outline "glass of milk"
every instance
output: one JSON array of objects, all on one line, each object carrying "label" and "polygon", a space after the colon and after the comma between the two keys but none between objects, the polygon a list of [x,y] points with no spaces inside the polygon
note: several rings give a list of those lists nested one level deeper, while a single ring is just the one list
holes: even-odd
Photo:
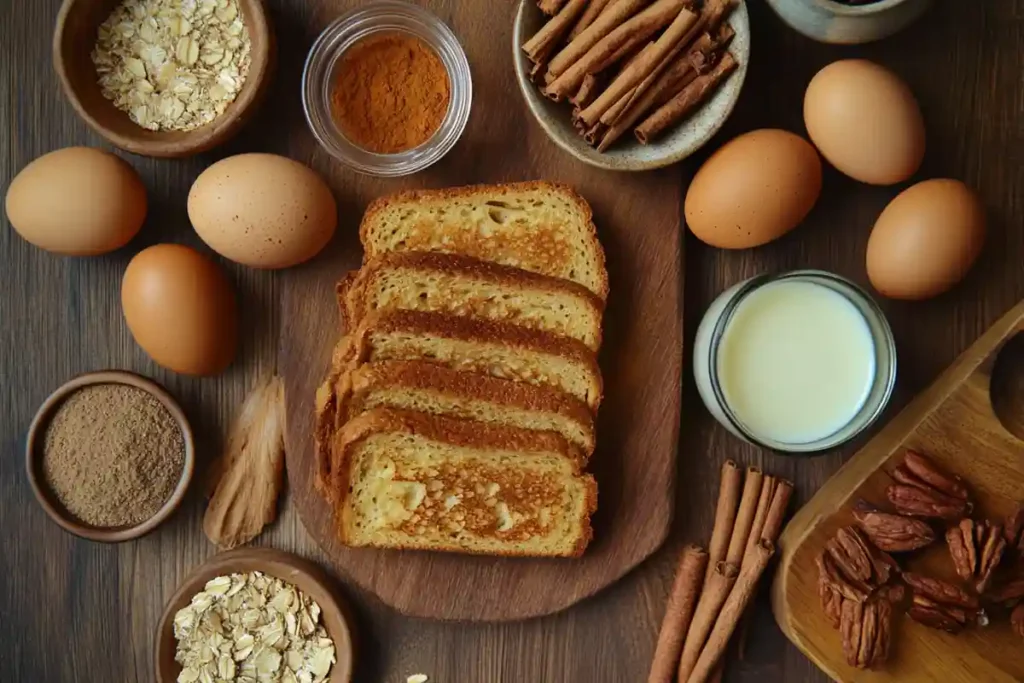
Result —
[{"label": "glass of milk", "polygon": [[698,328],[694,348],[694,375],[703,402],[716,419],[739,438],[780,452],[813,453],[832,449],[857,436],[881,415],[893,391],[896,372],[896,352],[891,330],[881,310],[866,293],[850,281],[825,271],[801,270],[775,275],[758,276],[726,289],[709,307]]}]

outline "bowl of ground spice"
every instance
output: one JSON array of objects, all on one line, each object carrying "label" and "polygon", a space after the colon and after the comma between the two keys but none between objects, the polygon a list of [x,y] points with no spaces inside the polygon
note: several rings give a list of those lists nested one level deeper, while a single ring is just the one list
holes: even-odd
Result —
[{"label": "bowl of ground spice", "polygon": [[456,144],[468,120],[472,96],[472,85],[468,62],[459,41],[448,27],[429,11],[405,2],[386,0],[370,3],[338,18],[323,31],[309,52],[303,74],[302,94],[305,113],[311,131],[327,152],[356,171],[376,176],[395,177],[415,173],[438,161]]},{"label": "bowl of ground spice", "polygon": [[29,428],[26,447],[26,465],[29,481],[41,506],[56,523],[73,534],[95,541],[120,542],[137,538],[152,530],[172,514],[184,497],[194,469],[194,443],[189,423],[177,402],[158,384],[130,372],[110,371],[79,375],[59,388],[44,401]]}]

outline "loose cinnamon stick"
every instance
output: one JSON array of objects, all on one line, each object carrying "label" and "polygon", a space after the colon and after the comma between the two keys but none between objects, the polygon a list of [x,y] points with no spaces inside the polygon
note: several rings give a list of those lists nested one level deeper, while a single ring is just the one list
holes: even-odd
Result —
[{"label": "loose cinnamon stick", "polygon": [[711,68],[713,53],[725,47],[732,38],[735,32],[726,24],[718,30],[717,35],[703,34],[684,55],[678,56],[673,64],[660,75],[655,83],[638,99],[630,97],[628,107],[608,130],[598,147],[598,151],[604,151],[627,131],[644,115],[653,108],[660,106],[669,100],[701,73]]},{"label": "loose cinnamon stick", "polygon": [[[610,32],[596,43],[547,86],[544,94],[565,96],[574,91],[587,73],[593,72],[595,66],[602,64],[626,43],[632,40],[645,40],[671,22],[679,15],[685,4],[685,0],[657,0],[653,4],[629,19]],[[576,39],[581,42],[586,36],[586,31]],[[594,117],[588,124],[596,123],[598,117]],[[599,20],[591,28],[597,27]],[[624,3],[631,0],[619,0]],[[615,10],[620,6],[616,3]]]},{"label": "loose cinnamon stick", "polygon": [[622,71],[605,92],[580,114],[583,120],[592,125],[620,98],[642,82],[645,78],[673,52],[678,50],[680,42],[697,21],[698,15],[684,6],[674,14],[672,21],[655,43],[655,47],[646,55]]},{"label": "loose cinnamon stick", "polygon": [[[644,6],[645,0],[611,0],[605,11],[575,37],[570,39],[569,43],[551,59],[548,72],[553,78],[561,75],[568,69],[579,61],[595,46],[615,30],[620,27]],[[588,71],[593,72],[593,68]]]},{"label": "loose cinnamon stick", "polygon": [[538,6],[541,12],[549,16],[552,16],[558,13],[562,8],[566,1],[567,0],[538,0]]},{"label": "loose cinnamon stick", "polygon": [[710,73],[699,76],[671,100],[651,114],[647,118],[634,132],[640,144],[647,144],[668,127],[677,123],[690,114],[720,83],[726,79],[737,66],[737,63],[730,53],[726,53]]},{"label": "loose cinnamon stick", "polygon": [[722,606],[730,594],[739,572],[739,568],[736,564],[725,562],[718,562],[703,590],[694,613],[684,644],[677,671],[679,681],[687,681],[693,668],[698,660],[702,648],[717,619]]},{"label": "loose cinnamon stick", "polygon": [[760,494],[758,500],[753,523],[750,530],[744,550],[744,561],[753,554],[753,546],[757,545],[761,539],[764,527],[777,483],[776,478],[766,474],[763,478]]},{"label": "loose cinnamon stick", "polygon": [[774,544],[778,541],[783,525],[786,512],[793,490],[793,484],[785,479],[778,479],[777,483],[761,535],[762,539],[767,540]]},{"label": "loose cinnamon stick", "polygon": [[696,607],[708,561],[708,553],[702,548],[693,545],[685,547],[682,552],[672,589],[669,597],[647,683],[672,683],[680,653]]},{"label": "loose cinnamon stick", "polygon": [[592,0],[588,5],[577,23],[569,34],[568,39],[571,43],[579,34],[594,23],[594,22],[610,4],[618,0]]},{"label": "loose cinnamon stick", "polygon": [[743,485],[743,471],[734,460],[727,460],[722,464],[720,487],[713,529],[709,549],[709,562],[704,581],[708,581],[718,563],[725,560],[733,529]]},{"label": "loose cinnamon stick", "polygon": [[762,539],[744,565],[720,611],[713,627],[692,671],[684,678],[680,669],[680,681],[691,683],[707,683],[722,657],[739,620],[754,594],[759,580],[763,574],[775,549],[773,544],[769,541]]},{"label": "loose cinnamon stick", "polygon": [[558,42],[572,26],[587,4],[587,0],[568,0],[568,3],[531,38],[523,44],[522,48],[530,60],[534,62],[542,62],[546,60],[546,55],[550,55],[554,47]]},{"label": "loose cinnamon stick", "polygon": [[746,478],[734,529],[727,552],[726,561],[739,566],[742,562],[751,528],[752,528],[764,477],[761,469],[755,466],[750,466],[747,470]]},{"label": "loose cinnamon stick", "polygon": [[697,19],[687,31],[651,70],[649,74],[634,88],[615,103],[602,115],[600,121],[612,127],[629,106],[644,95],[670,64],[674,62],[679,54],[692,43],[693,37],[708,32],[717,31],[719,24],[733,7],[733,0],[707,0]]}]

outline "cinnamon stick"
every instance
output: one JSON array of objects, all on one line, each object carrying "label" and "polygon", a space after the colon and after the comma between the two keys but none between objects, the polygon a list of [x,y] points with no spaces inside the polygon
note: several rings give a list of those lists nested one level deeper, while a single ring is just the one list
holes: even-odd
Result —
[{"label": "cinnamon stick", "polygon": [[[593,72],[595,66],[602,64],[627,42],[645,40],[674,20],[684,7],[686,0],[656,0],[653,4],[629,19],[607,34],[596,43],[547,86],[545,94],[557,96],[565,96],[574,91],[587,73]],[[587,34],[585,30],[576,40],[583,41]],[[603,16],[590,28],[595,28],[604,18]],[[630,3],[634,0],[618,0],[622,3]],[[596,122],[596,116],[593,121],[588,121],[588,126]],[[612,9],[618,9],[620,5],[616,3]],[[554,58],[560,58],[561,53]]]},{"label": "cinnamon stick", "polygon": [[595,46],[615,30],[620,27],[644,6],[645,0],[611,0],[605,11],[575,37],[570,39],[569,43],[551,59],[548,72],[553,78],[561,75],[570,67],[579,61]]},{"label": "cinnamon stick", "polygon": [[677,42],[643,80],[629,92],[624,95],[603,114],[600,120],[611,127],[632,103],[641,98],[660,76],[685,48],[691,45],[693,37],[708,32],[717,31],[719,25],[733,6],[733,0],[707,0],[702,11],[691,27]]},{"label": "cinnamon stick", "polygon": [[566,1],[567,0],[538,0],[538,6],[542,13],[551,16],[557,14],[562,8]]},{"label": "cinnamon stick", "polygon": [[680,43],[697,21],[698,15],[684,6],[675,13],[669,25],[655,43],[655,47],[649,53],[622,71],[605,92],[586,109],[582,112],[581,117],[586,123],[593,125],[621,97],[638,85],[671,54],[680,49]]},{"label": "cinnamon stick", "polygon": [[764,527],[777,483],[776,478],[766,474],[763,478],[754,518],[744,549],[744,562],[753,552],[753,546],[757,545],[761,539]]},{"label": "cinnamon stick", "polygon": [[761,535],[762,539],[767,540],[774,544],[778,541],[783,525],[786,512],[793,490],[793,484],[785,479],[778,479],[777,483]]},{"label": "cinnamon stick", "polygon": [[645,114],[654,107],[658,107],[668,101],[700,74],[711,68],[714,52],[725,47],[734,35],[734,31],[726,24],[720,28],[715,36],[705,33],[696,41],[686,53],[680,56],[661,74],[653,85],[638,99],[631,97],[627,98],[628,107],[610,127],[598,147],[598,151],[604,151],[627,131]]},{"label": "cinnamon stick", "polygon": [[[590,145],[594,145],[599,141],[606,131],[606,126],[599,122],[588,128],[587,127],[583,136],[585,141]],[[587,125],[580,118],[578,121],[578,125],[583,126]]]},{"label": "cinnamon stick", "polygon": [[593,74],[588,74],[583,80],[577,93],[570,98],[570,102],[576,107],[581,109],[587,106],[596,97],[599,86],[598,77]]},{"label": "cinnamon stick", "polygon": [[718,562],[706,584],[696,607],[690,627],[685,639],[677,671],[679,681],[687,681],[698,659],[705,642],[715,623],[721,609],[731,592],[739,572],[739,567],[735,564],[727,562]]},{"label": "cinnamon stick", "polygon": [[522,48],[530,60],[536,63],[545,61],[559,41],[572,26],[587,4],[587,0],[568,0],[568,3],[531,38],[523,44]]},{"label": "cinnamon stick", "polygon": [[704,581],[708,581],[717,564],[725,560],[735,521],[743,484],[743,471],[734,460],[727,460],[722,464],[720,487],[713,529],[709,549],[709,562]]},{"label": "cinnamon stick", "polygon": [[727,562],[740,566],[747,546],[747,542],[755,517],[757,504],[760,497],[764,476],[760,468],[751,465],[747,470],[746,478],[734,529],[726,555]]},{"label": "cinnamon stick", "polygon": [[669,597],[647,683],[672,683],[680,653],[696,607],[708,561],[708,553],[704,549],[694,545],[685,547],[681,555],[672,589]]},{"label": "cinnamon stick", "polygon": [[584,30],[593,24],[596,19],[601,15],[605,8],[609,6],[610,2],[615,2],[618,0],[592,0],[587,6],[581,17],[567,37],[570,42],[578,36]]},{"label": "cinnamon stick", "polygon": [[721,608],[714,625],[692,671],[684,678],[680,669],[680,681],[691,683],[707,683],[722,657],[739,620],[753,596],[759,580],[763,574],[775,549],[773,544],[763,538],[754,549],[751,556],[747,558],[733,587]]},{"label": "cinnamon stick", "polygon": [[726,53],[711,72],[697,77],[671,100],[652,113],[635,129],[635,134],[640,144],[647,144],[655,137],[667,128],[677,123],[686,117],[707,98],[721,82],[725,80],[738,65],[730,53]]}]

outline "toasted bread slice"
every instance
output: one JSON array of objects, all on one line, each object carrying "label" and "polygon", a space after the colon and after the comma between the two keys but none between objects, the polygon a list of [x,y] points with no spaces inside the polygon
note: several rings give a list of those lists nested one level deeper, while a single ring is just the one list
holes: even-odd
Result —
[{"label": "toasted bread slice", "polygon": [[397,252],[383,255],[367,263],[353,280],[339,282],[338,292],[347,324],[360,320],[364,314],[395,309],[430,311],[508,322],[577,339],[595,351],[600,347],[603,301],[583,286],[573,282],[464,256],[431,252]]},{"label": "toasted bread slice", "polygon": [[345,382],[351,395],[344,408],[346,419],[380,407],[404,409],[526,429],[556,432],[577,448],[587,459],[593,452],[595,444],[594,421],[586,405],[573,397],[550,389],[474,373],[455,371],[436,364],[419,361],[386,361],[362,365],[351,371]]},{"label": "toasted bread slice", "polygon": [[393,251],[434,251],[461,254],[579,283],[603,300],[607,299],[608,281],[603,250],[597,238],[590,205],[570,187],[541,181],[408,192],[376,200],[367,209],[360,228],[360,236],[368,260]]},{"label": "toasted bread slice", "polygon": [[344,350],[338,354],[340,363],[364,363],[391,360],[423,360],[455,370],[473,372],[555,389],[575,397],[596,412],[602,397],[602,380],[594,353],[579,341],[510,324],[424,312],[397,310],[366,317],[350,338],[342,342]]},{"label": "toasted bread slice", "polygon": [[589,517],[596,508],[597,487],[593,477],[580,473],[568,442],[553,433],[522,430],[408,411],[373,409],[348,422],[335,437],[333,449],[339,537],[347,545],[505,555],[570,557],[581,555],[592,537]]}]

